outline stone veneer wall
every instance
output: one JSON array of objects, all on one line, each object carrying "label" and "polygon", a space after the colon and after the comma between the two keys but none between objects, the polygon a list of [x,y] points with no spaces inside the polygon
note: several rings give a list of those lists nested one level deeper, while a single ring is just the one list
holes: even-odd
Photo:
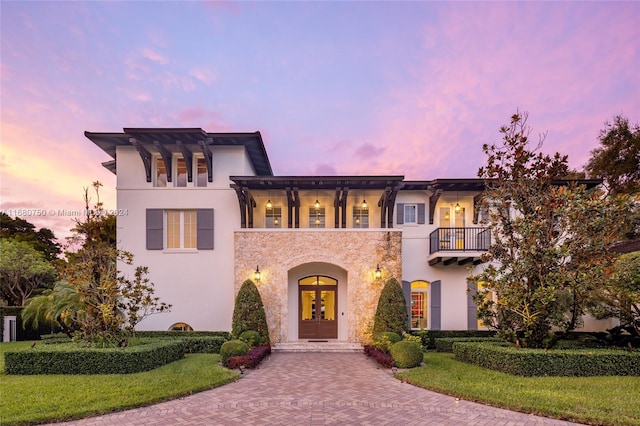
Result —
[{"label": "stone veneer wall", "polygon": [[[348,317],[348,342],[369,343],[379,295],[386,280],[392,276],[401,282],[402,276],[402,231],[389,229],[365,230],[339,230],[335,229],[317,230],[300,229],[266,230],[247,229],[234,232],[235,280],[234,287],[236,295],[242,283],[248,278],[252,279],[255,268],[259,264],[262,275],[260,283],[256,283],[264,303],[272,343],[286,342],[288,338],[288,314],[287,310],[289,271],[294,267],[313,262],[323,262],[336,265],[347,271],[348,279],[347,287],[350,311]],[[375,280],[374,273],[378,264],[383,274],[381,279]],[[297,315],[297,311],[290,314]]]}]

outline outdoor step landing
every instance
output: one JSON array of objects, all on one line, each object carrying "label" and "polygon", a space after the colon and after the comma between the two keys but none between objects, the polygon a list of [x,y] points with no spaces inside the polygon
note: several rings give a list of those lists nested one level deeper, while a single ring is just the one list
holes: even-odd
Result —
[{"label": "outdoor step landing", "polygon": [[363,353],[363,347],[358,343],[353,343],[342,341],[334,341],[330,340],[326,341],[312,340],[302,340],[294,342],[276,343],[272,348],[272,352],[319,352],[342,353]]}]

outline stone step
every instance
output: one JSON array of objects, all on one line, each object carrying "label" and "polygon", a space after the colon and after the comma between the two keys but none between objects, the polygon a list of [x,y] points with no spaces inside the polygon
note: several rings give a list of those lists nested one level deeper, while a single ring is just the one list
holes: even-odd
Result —
[{"label": "stone step", "polygon": [[345,353],[360,353],[364,351],[360,344],[340,341],[334,341],[330,340],[326,341],[320,340],[301,340],[294,342],[276,343],[272,348],[272,352],[322,352]]}]

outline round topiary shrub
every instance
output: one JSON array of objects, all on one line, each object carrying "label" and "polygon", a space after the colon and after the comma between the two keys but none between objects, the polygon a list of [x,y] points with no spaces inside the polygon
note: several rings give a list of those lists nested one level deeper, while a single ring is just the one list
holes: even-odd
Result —
[{"label": "round topiary shrub", "polygon": [[252,347],[260,345],[261,339],[260,334],[256,331],[252,330],[248,330],[243,332],[242,332],[239,337],[239,341],[240,340],[246,343],[250,347]]},{"label": "round topiary shrub", "polygon": [[222,344],[220,349],[220,353],[222,360],[223,364],[226,364],[227,359],[232,356],[236,356],[245,355],[248,353],[249,349],[248,345],[244,342],[240,340],[231,340]]},{"label": "round topiary shrub", "polygon": [[383,332],[390,331],[400,335],[409,332],[408,310],[405,298],[401,286],[395,278],[390,278],[386,283],[381,292],[374,319],[373,335],[374,339],[379,339]]},{"label": "round topiary shrub", "polygon": [[392,345],[390,351],[392,357],[396,366],[400,368],[413,368],[419,366],[423,359],[423,352],[421,347],[418,343],[410,341],[401,341]]}]

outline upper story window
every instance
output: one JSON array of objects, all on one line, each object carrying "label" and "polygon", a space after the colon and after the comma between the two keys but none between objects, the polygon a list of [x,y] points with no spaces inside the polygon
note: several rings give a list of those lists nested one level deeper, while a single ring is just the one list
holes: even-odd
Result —
[{"label": "upper story window", "polygon": [[196,175],[194,179],[196,187],[207,187],[207,180],[208,176],[206,162],[205,158],[201,155],[197,155],[195,158]]},{"label": "upper story window", "polygon": [[425,224],[425,203],[399,203],[396,205],[397,217],[397,224]]},{"label": "upper story window", "polygon": [[154,182],[154,186],[159,187],[167,187],[167,169],[164,161],[162,157],[158,156],[159,157],[155,157],[154,165],[155,169]]},{"label": "upper story window", "polygon": [[282,214],[282,207],[278,206],[274,206],[270,208],[266,208],[265,215],[265,228],[281,228]]},{"label": "upper story window", "polygon": [[404,207],[404,223],[407,224],[413,224],[417,223],[417,205],[415,204],[405,204]]},{"label": "upper story window", "polygon": [[316,208],[314,205],[309,208],[309,228],[325,228],[325,207],[320,207]]},{"label": "upper story window", "polygon": [[167,230],[166,237],[166,247],[169,249],[197,249],[197,210],[167,210],[166,215]]},{"label": "upper story window", "polygon": [[360,206],[353,206],[353,228],[369,228],[369,208],[363,208]]},{"label": "upper story window", "polygon": [[155,187],[166,187],[170,186],[179,187],[206,187],[208,179],[207,167],[205,158],[199,154],[194,154],[193,160],[191,165],[192,169],[192,182],[188,182],[188,171],[189,165],[182,155],[177,154],[172,157],[172,164],[170,165],[172,173],[172,182],[168,184],[167,171],[167,165],[161,156],[154,156],[153,164],[154,172],[154,178],[153,183]]},{"label": "upper story window", "polygon": [[176,187],[186,187],[188,178],[187,173],[187,166],[186,162],[184,158],[180,156],[181,157],[175,157],[175,161],[176,165],[175,166],[175,183],[174,183]]}]

